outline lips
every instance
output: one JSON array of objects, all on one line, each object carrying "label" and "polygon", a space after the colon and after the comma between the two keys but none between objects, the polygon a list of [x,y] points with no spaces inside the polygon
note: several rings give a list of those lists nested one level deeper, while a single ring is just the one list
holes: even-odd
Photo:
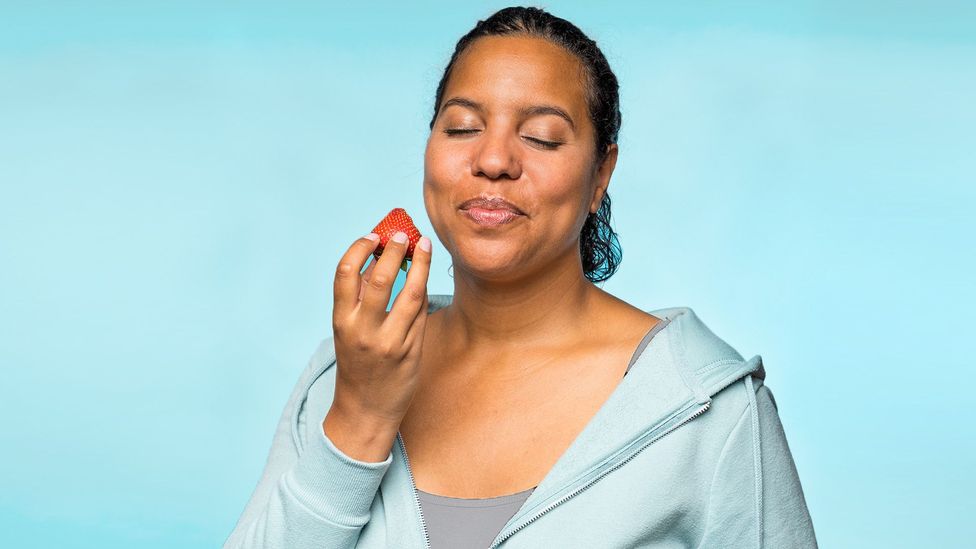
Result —
[{"label": "lips", "polygon": [[513,204],[502,197],[490,197],[482,195],[467,200],[461,204],[460,209],[465,210],[475,209],[488,210],[506,210],[515,214],[521,215],[525,215],[523,211]]},{"label": "lips", "polygon": [[488,227],[492,227],[507,224],[523,216],[508,209],[496,209],[470,208],[462,211],[464,215],[479,225]]}]

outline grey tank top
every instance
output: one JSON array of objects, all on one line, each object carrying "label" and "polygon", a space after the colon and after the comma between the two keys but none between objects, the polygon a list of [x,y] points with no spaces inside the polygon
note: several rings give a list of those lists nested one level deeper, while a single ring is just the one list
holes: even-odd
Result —
[{"label": "grey tank top", "polygon": [[[490,498],[459,498],[443,496],[426,492],[418,489],[423,517],[427,528],[431,549],[483,549],[488,547],[504,526],[519,509],[536,487],[521,492]],[[662,329],[671,321],[666,317],[661,319],[642,339],[631,358],[624,375],[628,373],[654,335]]]}]

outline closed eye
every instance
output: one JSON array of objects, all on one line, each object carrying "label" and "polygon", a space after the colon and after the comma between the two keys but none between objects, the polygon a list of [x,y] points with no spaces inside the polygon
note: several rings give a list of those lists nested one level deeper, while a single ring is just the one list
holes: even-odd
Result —
[{"label": "closed eye", "polygon": [[[535,143],[547,149],[555,149],[561,145],[562,143],[546,141],[531,137],[523,136],[525,139]],[[450,135],[468,134],[480,131],[476,129],[453,129],[449,128],[443,130],[445,134]]]},{"label": "closed eye", "polygon": [[550,149],[555,149],[563,143],[552,142],[536,139],[538,138],[525,137],[525,139],[536,143],[545,148]]},{"label": "closed eye", "polygon": [[480,131],[475,129],[444,129],[444,133],[449,135],[464,134]]}]

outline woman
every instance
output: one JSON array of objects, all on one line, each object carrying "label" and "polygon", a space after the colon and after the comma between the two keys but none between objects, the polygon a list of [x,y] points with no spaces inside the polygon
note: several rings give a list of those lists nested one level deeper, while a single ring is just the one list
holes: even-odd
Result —
[{"label": "woman", "polygon": [[432,225],[453,260],[455,288],[452,296],[426,293],[431,253],[427,237],[417,245],[405,285],[387,313],[392,284],[407,244],[393,243],[359,275],[376,244],[374,234],[354,242],[337,265],[332,337],[322,342],[296,386],[283,413],[264,474],[225,547],[510,547],[817,547],[798,477],[758,355],[747,361],[713,333],[686,306],[644,312],[593,285],[612,276],[620,258],[610,225],[608,186],[617,159],[620,118],[616,80],[599,48],[571,23],[534,8],[506,8],[483,21],[461,39],[439,85],[425,158],[424,200]]}]

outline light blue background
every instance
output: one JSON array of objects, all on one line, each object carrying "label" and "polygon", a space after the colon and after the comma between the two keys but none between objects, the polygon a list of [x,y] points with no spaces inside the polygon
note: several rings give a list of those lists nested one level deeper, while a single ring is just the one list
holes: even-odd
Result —
[{"label": "light blue background", "polygon": [[[421,198],[422,160],[434,89],[457,39],[502,2],[450,2],[333,8],[322,3],[158,2],[31,2],[0,3],[0,426],[0,547],[216,547],[228,535],[258,479],[281,408],[316,344],[330,333],[332,273],[341,253],[392,207],[406,207],[423,233],[433,235]],[[604,289],[644,309],[688,305],[746,357],[762,354],[822,547],[959,547],[970,544],[976,456],[972,391],[974,142],[976,76],[972,2],[655,2],[547,2],[545,8],[579,25],[602,45],[622,84],[621,156],[609,190],[625,260]],[[436,239],[430,292],[452,293],[448,256]]]}]

